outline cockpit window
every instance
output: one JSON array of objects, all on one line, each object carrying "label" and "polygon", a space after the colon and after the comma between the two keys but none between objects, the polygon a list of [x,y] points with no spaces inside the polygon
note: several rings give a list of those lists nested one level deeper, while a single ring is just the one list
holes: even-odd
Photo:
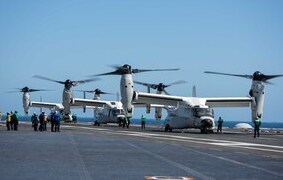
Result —
[{"label": "cockpit window", "polygon": [[194,111],[194,115],[199,117],[203,116],[207,116],[214,117],[214,113],[213,109],[209,108],[195,108]]}]

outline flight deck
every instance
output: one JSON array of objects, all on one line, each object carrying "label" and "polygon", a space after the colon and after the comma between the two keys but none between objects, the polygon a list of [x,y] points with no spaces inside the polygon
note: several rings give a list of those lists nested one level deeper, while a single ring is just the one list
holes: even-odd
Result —
[{"label": "flight deck", "polygon": [[165,133],[160,127],[146,127],[146,131],[142,131],[139,126],[133,126],[128,129],[112,125],[101,126],[97,127],[87,123],[77,124],[61,124],[61,132],[50,132],[50,128],[45,132],[35,132],[29,123],[25,123],[19,125],[19,131],[7,131],[4,123],[0,127],[1,140],[0,143],[1,163],[0,167],[1,179],[84,179],[88,180],[93,179],[141,179],[162,177],[164,179],[167,177],[179,179],[187,177],[193,179],[283,179],[283,134],[279,133],[263,134],[258,138],[253,138],[252,134],[248,132],[225,129],[223,134],[200,134],[199,131],[191,130],[168,132]]}]

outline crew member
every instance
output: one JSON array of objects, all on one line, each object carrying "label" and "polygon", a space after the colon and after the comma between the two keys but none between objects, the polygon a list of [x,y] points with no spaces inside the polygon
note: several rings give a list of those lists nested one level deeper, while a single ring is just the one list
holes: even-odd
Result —
[{"label": "crew member", "polygon": [[258,138],[259,137],[259,133],[261,122],[261,116],[257,116],[257,117],[254,121],[254,138],[256,138],[256,134]]},{"label": "crew member", "polygon": [[146,118],[143,114],[141,117],[141,129],[144,130],[145,128]]},{"label": "crew member", "polygon": [[51,132],[55,132],[54,128],[55,124],[55,113],[57,112],[52,112],[50,117],[51,125]]},{"label": "crew member", "polygon": [[43,131],[47,131],[47,116],[45,112],[43,112],[44,116],[44,122],[43,127]]},{"label": "crew member", "polygon": [[19,116],[17,111],[15,111],[11,117],[12,122],[14,126],[14,131],[17,131],[18,130]]},{"label": "crew member", "polygon": [[11,116],[10,112],[7,112],[6,122],[7,130],[8,131],[10,131],[11,127]]},{"label": "crew member", "polygon": [[37,131],[38,129],[38,122],[39,122],[37,114],[34,112],[31,118],[32,124],[33,129],[34,127],[34,131]]},{"label": "crew member", "polygon": [[123,128],[125,128],[125,124],[128,128],[128,118],[126,117],[124,117],[123,122]]},{"label": "crew member", "polygon": [[217,132],[218,134],[220,130],[220,133],[222,133],[222,129],[223,121],[222,117],[220,116],[218,120],[218,125]]},{"label": "crew member", "polygon": [[40,123],[39,127],[39,131],[43,131],[44,129],[44,112],[42,112],[39,116],[39,125]]},{"label": "crew member", "polygon": [[11,120],[10,124],[11,128],[11,130],[14,130],[14,123],[12,118],[13,112],[14,111],[10,111]]},{"label": "crew member", "polygon": [[60,132],[60,122],[61,118],[59,113],[55,113],[54,117],[55,121],[55,132]]}]

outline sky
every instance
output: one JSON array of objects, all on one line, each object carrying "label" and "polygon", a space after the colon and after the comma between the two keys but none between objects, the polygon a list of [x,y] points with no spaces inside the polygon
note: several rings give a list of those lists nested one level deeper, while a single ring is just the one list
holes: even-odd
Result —
[{"label": "sky", "polygon": [[[0,109],[3,113],[16,110],[23,115],[22,100],[22,93],[6,93],[27,86],[31,88],[52,89],[53,91],[31,93],[31,100],[39,101],[41,96],[45,102],[61,102],[63,85],[34,78],[33,75],[41,75],[57,80],[63,81],[67,79],[76,80],[88,79],[90,75],[98,74],[112,71],[111,65],[118,65],[129,64],[134,68],[148,69],[153,68],[181,68],[178,72],[148,72],[133,75],[134,80],[151,83],[157,83],[162,82],[166,84],[181,80],[187,81],[187,83],[170,87],[166,90],[172,95],[185,96],[190,96],[194,84],[197,88],[197,95],[201,97],[247,97],[251,84],[251,80],[234,77],[205,74],[204,71],[213,71],[238,74],[251,74],[258,70],[265,74],[283,74],[283,10],[283,1],[279,0],[197,0],[145,0],[141,1],[133,0],[80,0],[0,0],[0,81],[1,85],[0,94]],[[267,122],[282,122],[283,116],[281,108],[283,84],[283,78],[278,78],[271,81],[276,85],[267,85],[263,120]],[[119,92],[120,76],[102,76],[101,80],[74,87],[73,90],[88,90],[99,88],[104,91],[112,93]],[[215,117],[221,116],[226,121],[251,121],[251,108],[215,108]],[[83,115],[82,110],[73,110],[78,116],[92,117],[92,110]],[[133,117],[138,118],[146,111],[142,109],[136,109]],[[116,96],[105,95],[101,97],[106,100],[116,100]],[[139,91],[146,91],[145,87],[135,84],[135,89]],[[82,97],[82,93],[74,92],[75,97]],[[154,113],[145,115],[149,118],[154,118]],[[30,108],[30,112],[40,110],[35,108]],[[90,93],[87,98],[93,98]],[[167,117],[165,112],[162,117]]]}]

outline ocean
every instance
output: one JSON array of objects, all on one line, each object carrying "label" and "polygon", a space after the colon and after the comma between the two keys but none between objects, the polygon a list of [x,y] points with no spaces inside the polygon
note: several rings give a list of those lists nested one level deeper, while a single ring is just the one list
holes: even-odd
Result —
[{"label": "ocean", "polygon": [[[283,122],[266,122],[262,121],[261,129],[262,128],[283,128]],[[253,123],[252,122],[234,121],[224,121],[223,123],[223,127],[232,128],[234,128],[236,124],[241,123],[246,123],[251,125],[252,127],[253,125]],[[149,125],[157,125],[161,126],[164,125],[164,120],[147,119],[146,124]],[[93,118],[91,117],[78,117],[78,122],[93,122]],[[30,121],[31,117],[29,116],[20,116],[20,121]],[[134,118],[132,120],[131,118],[131,123],[134,124],[139,124],[141,123],[140,119]],[[2,118],[2,122],[5,118],[5,117],[4,115]]]}]

